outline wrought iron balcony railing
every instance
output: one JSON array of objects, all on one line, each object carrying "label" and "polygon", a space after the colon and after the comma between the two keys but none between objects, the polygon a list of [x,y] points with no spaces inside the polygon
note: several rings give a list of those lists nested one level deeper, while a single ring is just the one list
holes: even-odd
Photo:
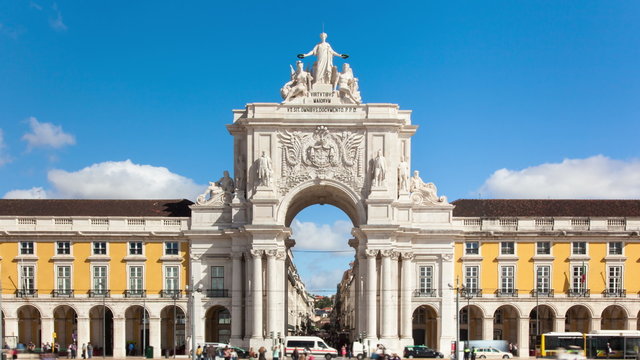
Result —
[{"label": "wrought iron balcony railing", "polygon": [[626,297],[626,289],[605,289],[603,292],[603,296],[606,297]]},{"label": "wrought iron balcony railing", "polygon": [[568,290],[567,291],[567,296],[570,297],[590,297],[590,289],[572,288]]},{"label": "wrought iron balcony railing", "polygon": [[531,291],[531,296],[534,297],[554,297],[554,290],[552,289],[535,289]]},{"label": "wrought iron balcony railing", "polygon": [[229,297],[228,289],[207,289],[206,292],[206,296],[212,298],[224,298]]},{"label": "wrought iron balcony railing", "polygon": [[74,297],[74,290],[72,289],[62,289],[58,290],[53,290],[51,294],[52,294],[52,297],[63,298],[70,298]]},{"label": "wrought iron balcony railing", "polygon": [[482,289],[473,289],[463,288],[465,289],[461,289],[460,295],[463,297],[467,298],[482,297]]},{"label": "wrought iron balcony railing", "polygon": [[16,297],[20,298],[31,297],[37,297],[38,295],[38,290],[36,289],[17,289],[16,292]]},{"label": "wrought iron balcony railing", "polygon": [[495,293],[496,295],[496,297],[518,297],[518,289],[508,288],[504,289],[497,289]]},{"label": "wrought iron balcony railing", "polygon": [[437,295],[437,290],[435,289],[416,289],[414,292],[414,297],[436,297]]},{"label": "wrought iron balcony railing", "polygon": [[97,297],[110,297],[110,290],[106,289],[96,289],[92,290],[89,290],[88,294],[90,295],[88,296],[92,298]]},{"label": "wrought iron balcony railing", "polygon": [[161,290],[160,294],[162,298],[181,298],[182,296],[182,291],[180,290]]},{"label": "wrought iron balcony railing", "polygon": [[136,289],[132,290],[125,290],[124,295],[128,298],[139,298],[146,297],[146,290],[139,289]]}]

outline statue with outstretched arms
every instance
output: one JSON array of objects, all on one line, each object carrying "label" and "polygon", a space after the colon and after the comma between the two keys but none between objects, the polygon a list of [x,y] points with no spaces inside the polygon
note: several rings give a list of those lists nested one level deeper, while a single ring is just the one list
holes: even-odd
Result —
[{"label": "statue with outstretched arms", "polygon": [[314,83],[330,84],[333,67],[333,56],[339,56],[345,59],[349,57],[347,54],[340,54],[333,50],[330,44],[326,42],[327,34],[323,32],[320,35],[321,41],[309,52],[305,54],[298,54],[297,57],[301,59],[308,56],[314,55],[317,59],[313,66],[315,71],[313,75]]}]

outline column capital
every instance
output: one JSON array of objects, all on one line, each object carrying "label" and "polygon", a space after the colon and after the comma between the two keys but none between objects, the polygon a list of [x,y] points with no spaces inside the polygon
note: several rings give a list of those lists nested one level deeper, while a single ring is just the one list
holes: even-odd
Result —
[{"label": "column capital", "polygon": [[251,249],[250,251],[249,249],[249,253],[254,259],[261,258],[264,253],[264,250],[255,249]]},{"label": "column capital", "polygon": [[241,259],[243,255],[242,252],[233,252],[230,254],[230,258],[233,260],[237,260]]},{"label": "column capital", "polygon": [[414,253],[410,251],[404,251],[406,252],[401,252],[400,255],[403,261],[404,260],[412,260],[414,257]]},{"label": "column capital", "polygon": [[384,250],[380,250],[380,253],[382,257],[391,257],[394,252],[393,250],[385,249]]},{"label": "column capital", "polygon": [[391,259],[394,260],[398,260],[400,256],[400,252],[396,251],[392,251],[390,255]]},{"label": "column capital", "polygon": [[364,252],[365,257],[368,258],[375,258],[377,255],[379,251],[380,250],[370,249],[366,249]]}]

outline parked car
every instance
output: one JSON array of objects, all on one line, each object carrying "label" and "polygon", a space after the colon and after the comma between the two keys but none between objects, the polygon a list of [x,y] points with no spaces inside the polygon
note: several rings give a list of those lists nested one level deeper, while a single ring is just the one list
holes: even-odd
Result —
[{"label": "parked car", "polygon": [[483,359],[508,359],[513,357],[512,353],[504,352],[492,347],[484,347],[480,348],[475,349],[476,358]]},{"label": "parked car", "polygon": [[443,358],[444,354],[441,353],[426,346],[422,345],[418,345],[414,346],[405,346],[403,356],[405,358]]}]

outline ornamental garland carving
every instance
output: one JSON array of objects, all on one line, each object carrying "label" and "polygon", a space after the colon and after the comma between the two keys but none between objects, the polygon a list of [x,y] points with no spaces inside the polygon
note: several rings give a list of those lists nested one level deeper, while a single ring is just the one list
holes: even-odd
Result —
[{"label": "ornamental garland carving", "polygon": [[282,172],[278,187],[283,195],[294,187],[307,180],[320,179],[332,179],[340,181],[352,187],[357,191],[362,189],[364,182],[363,169],[364,135],[347,131],[330,131],[326,126],[318,126],[313,133],[298,131],[284,131],[279,134],[282,150]]}]

